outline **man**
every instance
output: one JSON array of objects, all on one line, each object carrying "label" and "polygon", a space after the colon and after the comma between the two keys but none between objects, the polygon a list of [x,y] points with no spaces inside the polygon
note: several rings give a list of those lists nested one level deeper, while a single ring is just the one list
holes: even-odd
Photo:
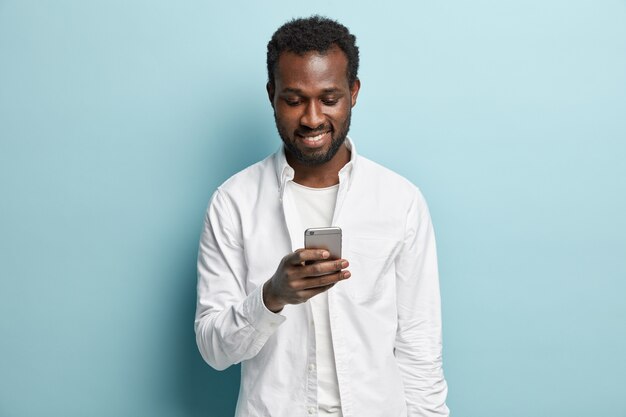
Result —
[{"label": "man", "polygon": [[[284,417],[311,415],[353,417],[448,416],[445,399],[448,390],[441,367],[441,328],[439,288],[434,236],[426,203],[417,188],[400,176],[360,156],[348,136],[351,110],[356,103],[361,81],[357,78],[358,48],[347,28],[327,18],[317,16],[290,21],[277,30],[267,46],[268,92],[282,144],[279,152],[231,177],[215,192],[209,206],[200,243],[198,266],[198,299],[195,326],[198,347],[204,359],[218,371],[236,363],[242,363],[242,377],[236,415]],[[326,250],[302,249],[305,228],[339,226],[343,232],[343,259],[330,259]]]}]

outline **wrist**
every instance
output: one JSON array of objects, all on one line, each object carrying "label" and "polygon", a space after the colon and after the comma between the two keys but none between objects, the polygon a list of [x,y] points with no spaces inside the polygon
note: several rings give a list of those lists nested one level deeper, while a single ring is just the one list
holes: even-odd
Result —
[{"label": "wrist", "polygon": [[263,286],[263,302],[266,308],[270,311],[274,313],[278,313],[284,308],[284,304],[280,303],[272,293],[272,284],[270,278]]}]

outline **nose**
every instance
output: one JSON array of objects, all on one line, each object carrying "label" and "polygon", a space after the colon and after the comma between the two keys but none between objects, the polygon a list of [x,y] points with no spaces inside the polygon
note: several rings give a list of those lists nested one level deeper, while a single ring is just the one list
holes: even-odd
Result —
[{"label": "nose", "polygon": [[301,125],[305,126],[311,129],[319,128],[324,122],[325,118],[319,103],[315,100],[311,100],[306,106],[300,120]]}]

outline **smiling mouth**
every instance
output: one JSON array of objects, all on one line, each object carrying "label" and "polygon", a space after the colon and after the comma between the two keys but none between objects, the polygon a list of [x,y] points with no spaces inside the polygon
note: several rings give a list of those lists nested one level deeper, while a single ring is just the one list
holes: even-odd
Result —
[{"label": "smiling mouth", "polygon": [[310,142],[317,142],[321,140],[328,132],[324,132],[314,136],[302,136],[303,139]]},{"label": "smiling mouth", "polygon": [[318,148],[322,146],[326,143],[328,138],[330,135],[330,131],[325,131],[327,132],[320,133],[314,136],[297,135],[301,138],[301,142],[305,147],[312,148]]}]

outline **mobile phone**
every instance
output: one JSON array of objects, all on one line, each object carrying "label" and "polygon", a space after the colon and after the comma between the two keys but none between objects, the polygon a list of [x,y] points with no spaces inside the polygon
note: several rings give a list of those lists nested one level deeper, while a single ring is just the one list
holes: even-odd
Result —
[{"label": "mobile phone", "polygon": [[341,259],[342,237],[342,232],[340,227],[323,227],[321,228],[310,228],[305,230],[304,240],[306,249],[325,249],[329,251],[330,255],[329,259]]}]

